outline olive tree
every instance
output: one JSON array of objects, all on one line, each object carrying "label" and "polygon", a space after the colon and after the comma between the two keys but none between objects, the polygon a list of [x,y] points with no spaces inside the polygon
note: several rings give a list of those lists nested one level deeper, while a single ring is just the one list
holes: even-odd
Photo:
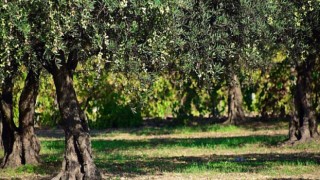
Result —
[{"label": "olive tree", "polygon": [[228,85],[228,119],[225,123],[237,123],[244,119],[244,111],[242,105],[242,95],[240,83],[238,76],[241,70],[249,67],[254,68],[257,64],[261,64],[263,55],[263,51],[269,51],[268,47],[269,39],[271,34],[268,30],[268,20],[265,13],[269,5],[269,1],[256,1],[248,0],[208,1],[191,0],[187,1],[178,1],[175,16],[175,32],[177,45],[176,48],[176,56],[180,59],[180,63],[177,68],[197,79],[201,83],[208,83],[212,87],[209,82],[214,78],[226,81]]},{"label": "olive tree", "polygon": [[[0,80],[1,80],[0,109],[3,129],[1,134],[4,148],[4,156],[1,167],[14,167],[26,164],[35,164],[39,163],[39,155],[40,147],[39,142],[34,132],[34,113],[39,84],[39,69],[34,67],[31,59],[34,59],[30,54],[30,49],[27,41],[30,28],[28,24],[27,16],[27,12],[22,8],[25,4],[22,2],[13,3],[4,1],[0,3],[0,16],[1,20],[0,39],[1,44],[0,51],[0,69],[1,73]],[[21,93],[19,103],[19,122],[17,127],[14,122],[13,99],[13,90],[15,77],[20,72],[18,67],[22,65],[27,66],[28,74],[26,78],[24,87]]]},{"label": "olive tree", "polygon": [[77,66],[78,62],[85,59],[89,56],[96,50],[95,37],[96,37],[94,20],[95,16],[94,11],[96,1],[49,1],[33,0],[28,2],[29,16],[29,22],[31,29],[30,41],[33,51],[36,55],[37,59],[48,72],[52,75],[56,89],[57,100],[62,119],[61,122],[65,132],[65,152],[61,172],[53,179],[101,179],[101,175],[93,161],[90,137],[88,125],[84,113],[81,109],[77,98],[73,83],[73,74]]},{"label": "olive tree", "polygon": [[315,108],[312,104],[312,86],[313,82],[312,75],[314,72],[316,63],[319,62],[320,24],[320,2],[316,0],[304,1],[292,1],[280,0],[276,1],[278,8],[278,12],[274,14],[275,18],[276,30],[275,35],[278,36],[279,42],[286,51],[287,61],[295,77],[295,85],[292,91],[293,99],[294,109],[290,123],[289,134],[289,143],[303,142],[316,137],[319,135],[317,128],[317,124]]},{"label": "olive tree", "polygon": [[156,40],[163,38],[163,36],[155,31],[164,32],[161,30],[166,29],[159,19],[166,19],[160,16],[166,11],[161,1],[113,1],[109,0],[91,1],[53,1],[31,0],[27,6],[30,10],[29,15],[29,22],[31,27],[30,40],[33,52],[36,54],[38,62],[52,75],[56,89],[57,100],[62,119],[61,122],[65,132],[65,152],[61,171],[54,179],[101,179],[101,176],[93,160],[88,124],[85,117],[85,114],[81,108],[74,88],[73,77],[74,73],[79,62],[83,62],[90,59],[94,56],[99,59],[97,67],[101,68],[101,63],[104,70],[129,73],[145,73],[154,72],[164,66],[166,61],[163,44]]}]

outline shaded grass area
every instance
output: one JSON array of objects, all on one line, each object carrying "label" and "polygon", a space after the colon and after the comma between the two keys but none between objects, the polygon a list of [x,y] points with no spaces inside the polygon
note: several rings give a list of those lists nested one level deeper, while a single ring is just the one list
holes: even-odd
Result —
[{"label": "shaded grass area", "polygon": [[[91,137],[110,137],[117,136],[120,134],[125,133],[130,135],[143,136],[173,135],[171,134],[178,135],[182,134],[185,135],[192,135],[195,133],[204,133],[202,132],[217,133],[244,134],[248,132],[258,132],[262,130],[266,130],[273,131],[287,129],[288,125],[288,120],[284,119],[270,119],[263,121],[257,118],[249,118],[238,126],[232,125],[223,125],[219,123],[226,119],[221,120],[209,119],[206,118],[202,119],[198,119],[192,120],[186,125],[176,124],[172,122],[176,122],[171,119],[170,121],[166,120],[155,120],[155,122],[151,122],[147,121],[145,125],[141,127],[137,128],[111,128],[104,130],[91,130]],[[52,129],[48,130],[38,130],[38,134],[42,137],[55,138],[63,138],[64,136],[62,129]]]},{"label": "shaded grass area", "polygon": [[[191,134],[201,132],[214,132],[218,133],[221,132],[238,133],[246,131],[246,129],[242,127],[238,127],[233,125],[224,125],[215,124],[211,125],[189,126],[179,126],[151,127],[131,128],[125,129],[116,129],[96,130],[92,130],[91,132],[91,136],[94,137],[104,137],[108,136],[109,137],[116,136],[122,133],[126,133],[131,135],[144,136],[159,135],[182,134]],[[49,130],[38,130],[38,134],[42,137],[53,138],[63,138],[64,134],[62,129],[53,129]]]},{"label": "shaded grass area", "polygon": [[[199,132],[215,132],[219,133],[219,132],[223,133],[227,132],[232,133],[239,133],[249,131],[269,130],[273,130],[286,129],[288,126],[288,120],[271,119],[266,122],[260,121],[255,118],[252,118],[247,120],[241,124],[237,126],[233,125],[222,125],[219,120],[218,123],[215,121],[209,121],[201,122],[204,120],[198,120],[192,121],[187,125],[175,125],[169,122],[160,124],[154,122],[153,126],[148,125],[142,128],[120,129],[109,129],[105,132],[113,134],[126,133],[137,135],[157,135],[180,134],[191,134]],[[93,135],[99,135],[99,133]]]},{"label": "shaded grass area", "polygon": [[106,140],[95,140],[92,142],[94,149],[98,151],[107,150],[125,150],[146,149],[151,149],[149,148],[157,149],[182,147],[187,148],[210,148],[208,149],[222,148],[226,149],[231,148],[239,148],[245,145],[252,144],[262,144],[267,146],[276,145],[280,141],[284,140],[286,138],[283,136],[247,136],[243,137],[239,137],[217,138],[182,138],[176,139],[172,138],[168,139],[162,139],[160,138],[148,140],[114,140],[110,141]]},{"label": "shaded grass area", "polygon": [[[319,156],[315,154],[244,154],[240,156],[236,155],[216,155],[196,157],[192,156],[186,157],[176,156],[178,157],[154,158],[146,158],[142,156],[130,157],[121,157],[125,159],[123,162],[105,161],[97,160],[97,164],[98,166],[114,176],[126,174],[130,177],[141,176],[139,175],[157,174],[166,172],[179,173],[203,173],[207,172],[216,173],[260,173],[268,175],[271,172],[275,174],[297,175],[304,171],[313,170],[319,167]],[[303,169],[307,167],[310,169]],[[280,167],[284,167],[281,170]]]},{"label": "shaded grass area", "polygon": [[[251,135],[237,136],[237,134],[250,131],[252,133],[261,131],[242,127],[229,126],[209,125],[205,131],[215,133],[225,133],[236,134],[232,137],[193,137],[191,136],[203,131],[202,127],[174,127],[170,128],[150,127],[146,130],[141,129],[131,133],[131,136],[135,135],[147,136],[152,135],[152,138],[130,139],[130,135],[127,139],[109,139],[103,137],[118,136],[118,132],[97,134],[98,138],[92,139],[92,145],[94,152],[96,164],[102,171],[107,179],[112,178],[140,178],[144,176],[155,176],[161,179],[166,178],[163,174],[183,174],[189,177],[205,176],[210,175],[213,177],[223,174],[230,175],[227,179],[232,178],[232,173],[247,173],[254,178],[256,173],[270,178],[280,178],[297,177],[315,179],[320,176],[318,170],[320,167],[320,152],[319,147],[320,143],[317,141],[292,147],[280,147],[276,145],[285,139],[287,135]],[[28,165],[14,169],[6,169],[0,171],[0,178],[15,179],[13,178],[30,179],[50,179],[59,171],[62,162],[64,147],[64,140],[61,138],[50,139],[50,134],[40,138],[42,147],[41,154],[42,163],[36,166]],[[181,134],[189,134],[190,138],[153,137],[156,134],[164,134],[162,133]],[[158,132],[152,133],[153,128],[158,130]],[[0,155],[4,154],[0,149]]]}]

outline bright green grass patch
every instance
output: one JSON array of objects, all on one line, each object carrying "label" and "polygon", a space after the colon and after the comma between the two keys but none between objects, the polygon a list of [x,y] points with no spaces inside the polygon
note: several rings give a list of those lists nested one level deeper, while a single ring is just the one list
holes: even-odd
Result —
[{"label": "bright green grass patch", "polygon": [[275,145],[279,142],[285,139],[285,136],[247,136],[243,137],[233,137],[211,138],[194,138],[164,139],[160,139],[138,140],[93,140],[92,143],[93,148],[97,151],[110,150],[124,150],[124,149],[128,150],[132,149],[133,150],[144,149],[157,148],[161,149],[162,148],[180,147],[191,148],[197,147],[198,148],[208,148],[213,149],[218,148],[222,148],[226,149],[231,148],[238,148],[243,146],[247,144],[259,144],[268,146]]},{"label": "bright green grass patch", "polygon": [[222,132],[229,132],[231,133],[243,131],[244,130],[240,127],[239,127],[232,125],[227,125],[225,126],[216,124],[214,125],[203,126],[187,127],[183,127],[173,128],[172,132],[175,134],[190,134],[198,132],[217,132],[215,133]]},{"label": "bright green grass patch", "polygon": [[219,162],[210,162],[202,164],[196,163],[194,163],[187,167],[180,172],[185,173],[202,173],[206,172],[225,173],[238,173],[251,172],[255,172],[259,170],[261,168],[267,168],[260,162],[244,162],[238,163],[240,162],[226,161],[223,161]]},{"label": "bright green grass patch", "polygon": [[185,126],[165,127],[149,127],[132,129],[128,129],[114,130],[111,132],[101,136],[105,136],[105,135],[113,137],[116,136],[121,133],[128,133],[136,135],[142,135],[147,136],[152,135],[156,135],[177,134],[191,134],[199,132],[217,132],[215,133],[224,132],[228,132],[232,133],[239,132],[243,132],[246,130],[243,128],[232,125],[226,125],[212,124],[214,125],[209,125],[203,126],[205,125],[195,126]]},{"label": "bright green grass patch", "polygon": [[319,165],[319,164],[311,160],[310,161],[304,162],[289,163],[277,164],[272,164],[272,166],[268,168],[264,169],[259,172],[262,174],[269,175],[277,177],[286,176],[297,176],[305,174],[311,174],[316,172],[319,171],[320,166]]},{"label": "bright green grass patch", "polygon": [[8,168],[2,169],[0,174],[3,178],[3,176],[13,178],[17,178],[22,176],[35,175],[33,174],[40,175],[44,175],[48,173],[48,172],[45,167],[44,167],[37,165],[30,165],[29,164],[16,168]]},{"label": "bright green grass patch", "polygon": [[41,149],[40,154],[43,155],[42,160],[45,162],[54,163],[62,161],[63,157],[64,147],[65,147],[64,140],[41,140]]},{"label": "bright green grass patch", "polygon": [[41,167],[27,164],[27,165],[22,166],[17,168],[16,171],[18,173],[32,173],[45,174],[45,170],[42,168]]},{"label": "bright green grass patch", "polygon": [[183,172],[190,173],[202,173],[206,172],[225,173],[260,173],[268,175],[272,175],[270,173],[274,175],[278,175],[278,174],[282,173],[282,175],[297,175],[314,171],[316,167],[320,168],[319,167],[316,161],[312,160],[288,160],[280,159],[273,161],[256,160],[252,161],[253,160],[247,160],[236,157],[229,160],[223,160],[204,163],[198,162],[190,165],[181,171]]}]

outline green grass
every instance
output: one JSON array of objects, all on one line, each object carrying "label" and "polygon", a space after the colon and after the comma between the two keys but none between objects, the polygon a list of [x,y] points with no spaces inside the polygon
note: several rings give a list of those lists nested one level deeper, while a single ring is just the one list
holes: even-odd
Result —
[{"label": "green grass", "polygon": [[233,149],[240,148],[246,145],[252,144],[256,144],[268,146],[276,145],[280,141],[284,140],[286,136],[247,136],[243,137],[237,137],[215,138],[199,138],[191,139],[193,138],[171,139],[166,139],[132,140],[93,140],[92,144],[94,149],[97,151],[110,150],[114,151],[115,150],[133,150],[152,149],[175,148],[179,147],[188,148],[200,148],[211,149],[213,150],[218,148],[223,149]]},{"label": "green grass", "polygon": [[[317,179],[320,175],[318,170],[320,167],[320,155],[319,142],[314,142],[293,146],[281,147],[276,145],[286,138],[286,130],[270,128],[275,134],[264,134],[266,129],[259,129],[231,126],[210,125],[212,126],[186,127],[156,128],[137,129],[132,131],[124,130],[117,130],[112,132],[96,135],[92,140],[92,145],[97,166],[101,169],[106,178],[143,178],[175,179],[175,177],[188,179],[202,177],[205,179],[214,179],[219,176],[222,179],[233,179],[235,175],[239,176],[249,177],[254,179],[265,178],[292,178],[297,177],[302,178]],[[64,145],[64,140],[60,138],[51,139],[51,138],[40,137],[42,147],[41,152],[42,163],[36,166],[32,165],[28,165],[14,169],[11,168],[0,171],[0,177],[11,179],[13,178],[32,179],[50,178],[59,171],[63,157]],[[0,154],[3,155],[1,150]]]},{"label": "green grass", "polygon": [[224,125],[213,124],[215,125],[211,125],[203,126],[205,125],[197,126],[191,126],[193,127],[185,126],[172,127],[158,128],[151,127],[140,129],[137,131],[133,131],[134,134],[141,135],[154,135],[173,134],[190,134],[200,132],[238,132],[244,129],[241,128],[233,125],[229,125],[223,126]]}]

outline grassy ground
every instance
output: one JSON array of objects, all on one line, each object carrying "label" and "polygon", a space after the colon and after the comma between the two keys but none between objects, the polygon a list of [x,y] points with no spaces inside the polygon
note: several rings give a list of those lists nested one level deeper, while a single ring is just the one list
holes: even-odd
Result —
[{"label": "grassy ground", "polygon": [[[103,173],[105,179],[228,179],[271,179],[278,178],[289,179],[293,178],[302,179],[318,179],[320,175],[320,142],[315,142],[294,146],[281,147],[276,145],[287,137],[287,123],[259,123],[247,124],[240,127],[215,125],[163,128],[149,127],[130,130],[117,130],[93,131],[92,142],[96,163]],[[0,170],[0,179],[49,179],[58,173],[62,160],[64,144],[62,132],[58,130],[48,130],[46,131],[39,131],[42,148],[41,152],[42,164],[35,166],[29,165],[15,169]],[[1,158],[4,152],[0,152]]]}]

